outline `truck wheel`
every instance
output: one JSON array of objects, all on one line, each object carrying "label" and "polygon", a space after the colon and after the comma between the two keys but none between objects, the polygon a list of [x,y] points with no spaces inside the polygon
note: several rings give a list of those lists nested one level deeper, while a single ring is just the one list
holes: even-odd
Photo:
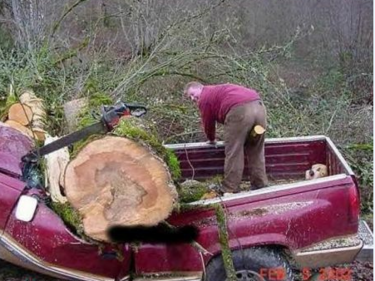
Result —
[{"label": "truck wheel", "polygon": [[[286,259],[279,253],[275,250],[264,248],[250,248],[248,249],[233,251],[233,261],[236,272],[237,281],[268,281],[272,280],[287,281],[294,281],[292,271]],[[227,277],[221,255],[212,259],[207,266],[205,281],[227,281]]]}]

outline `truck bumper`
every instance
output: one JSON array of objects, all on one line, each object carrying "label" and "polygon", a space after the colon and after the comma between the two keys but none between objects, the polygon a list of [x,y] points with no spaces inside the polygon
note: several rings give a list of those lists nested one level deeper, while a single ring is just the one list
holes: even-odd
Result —
[{"label": "truck bumper", "polygon": [[[306,249],[302,252],[295,252],[294,255],[295,262],[297,263],[299,268],[317,268],[331,266],[339,264],[347,263],[351,263],[355,258],[360,251],[363,246],[363,242],[359,241],[358,245],[345,247],[335,248],[323,250],[311,250]],[[329,241],[332,242],[338,242],[337,241]]]},{"label": "truck bumper", "polygon": [[336,265],[339,264],[350,263],[358,257],[365,257],[372,261],[373,241],[373,235],[364,221],[361,220],[358,234],[344,237],[334,238],[312,246],[293,252],[293,258],[299,268],[318,268]]}]

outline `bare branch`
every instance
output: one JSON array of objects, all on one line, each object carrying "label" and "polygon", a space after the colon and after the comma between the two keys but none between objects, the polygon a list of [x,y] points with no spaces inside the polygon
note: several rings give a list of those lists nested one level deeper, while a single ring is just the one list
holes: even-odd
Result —
[{"label": "bare branch", "polygon": [[52,29],[51,36],[52,38],[60,26],[62,22],[70,12],[72,12],[75,8],[87,0],[78,0],[78,1],[74,3],[74,4],[67,8],[65,12],[62,15],[58,21],[54,24],[53,28]]}]

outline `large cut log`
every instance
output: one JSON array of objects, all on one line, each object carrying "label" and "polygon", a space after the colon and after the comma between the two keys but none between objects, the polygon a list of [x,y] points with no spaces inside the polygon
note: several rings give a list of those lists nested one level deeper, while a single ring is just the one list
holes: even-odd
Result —
[{"label": "large cut log", "polygon": [[69,202],[81,215],[85,234],[95,240],[108,241],[106,232],[112,225],[125,226],[153,226],[166,219],[171,213],[177,198],[177,192],[171,180],[171,176],[165,163],[148,147],[130,139],[116,136],[107,136],[90,142],[80,150],[76,156],[67,166],[65,176],[65,192]]}]

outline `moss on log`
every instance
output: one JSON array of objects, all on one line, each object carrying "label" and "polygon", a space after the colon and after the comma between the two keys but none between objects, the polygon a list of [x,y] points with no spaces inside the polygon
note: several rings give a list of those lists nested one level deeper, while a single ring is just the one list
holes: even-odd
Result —
[{"label": "moss on log", "polygon": [[219,240],[221,247],[221,253],[226,273],[228,281],[236,281],[237,279],[235,270],[233,262],[232,254],[231,250],[229,246],[229,236],[227,230],[227,224],[225,212],[222,206],[221,205],[217,205],[215,209],[216,211],[216,217],[218,225],[219,231]]},{"label": "moss on log", "polygon": [[152,127],[148,124],[142,119],[133,117],[126,117],[121,120],[118,125],[115,129],[113,133],[115,135],[128,138],[137,142],[139,142],[151,148],[155,152],[157,156],[164,160],[168,167],[174,181],[176,181],[181,177],[181,172],[179,162],[176,156],[173,151],[164,147],[161,142],[156,136],[156,134],[152,131]]}]

